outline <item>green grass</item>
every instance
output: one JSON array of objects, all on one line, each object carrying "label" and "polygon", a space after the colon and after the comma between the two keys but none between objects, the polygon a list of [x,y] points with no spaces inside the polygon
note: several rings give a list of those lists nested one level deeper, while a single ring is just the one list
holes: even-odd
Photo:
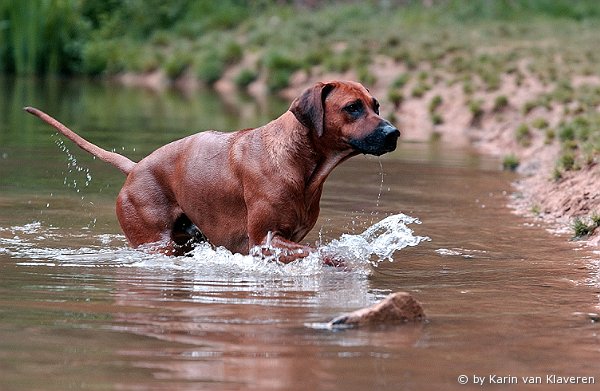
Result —
[{"label": "green grass", "polygon": [[[577,115],[568,121],[564,121],[559,125],[558,136],[562,150],[562,154],[559,160],[559,164],[567,170],[581,168],[582,166],[595,164],[597,159],[600,154],[600,114],[595,112]],[[579,160],[579,164],[575,163]]]},{"label": "green grass", "polygon": [[258,74],[255,70],[245,68],[241,70],[238,74],[235,79],[235,82],[238,88],[244,89],[246,88],[253,82],[258,78]]},{"label": "green grass", "polygon": [[547,120],[544,118],[537,118],[532,121],[531,126],[537,129],[544,129],[548,128],[549,124]]},{"label": "green grass", "polygon": [[210,86],[220,79],[225,70],[226,65],[224,61],[215,53],[209,53],[204,55],[197,58],[195,62],[196,66],[195,68],[196,74],[199,80]]},{"label": "green grass", "polygon": [[439,95],[435,95],[431,100],[428,107],[429,111],[431,114],[435,113],[437,109],[441,106],[443,102],[443,98]]},{"label": "green grass", "polygon": [[586,236],[590,234],[590,227],[579,217],[573,220],[572,227],[573,231],[576,238],[580,238]]},{"label": "green grass", "polygon": [[71,70],[76,70],[81,60],[81,41],[88,30],[88,26],[79,19],[81,8],[81,2],[74,0],[37,0],[19,1],[1,0],[0,5],[0,72],[31,75],[45,73],[57,73],[66,69]]},{"label": "green grass", "polygon": [[546,129],[545,134],[545,144],[550,145],[554,141],[556,137],[556,133],[554,129]]},{"label": "green grass", "polygon": [[569,171],[574,169],[576,168],[575,161],[575,155],[571,152],[565,152],[560,156],[559,161],[561,166],[565,171]]},{"label": "green grass", "polygon": [[[437,3],[434,7],[423,7],[421,1],[409,1],[403,6],[390,6],[380,3],[317,2],[318,9],[295,8],[282,2],[268,1],[244,2],[233,0],[214,2],[186,0],[163,1],[155,0],[134,0],[125,2],[93,0],[33,0],[20,2],[4,0],[0,4],[0,21],[4,21],[0,43],[3,70],[29,69],[35,72],[46,72],[41,67],[45,59],[51,71],[90,72],[81,67],[90,51],[86,46],[103,41],[116,41],[120,42],[149,44],[146,49],[168,55],[170,45],[182,40],[193,41],[196,47],[195,54],[209,47],[227,46],[228,60],[236,61],[247,51],[265,48],[291,51],[298,62],[315,65],[327,61],[332,68],[341,71],[366,65],[375,54],[385,54],[405,64],[410,71],[421,63],[448,64],[454,73],[476,74],[484,89],[493,90],[498,87],[503,73],[515,72],[515,64],[528,47],[514,47],[509,50],[489,53],[471,49],[524,37],[526,44],[542,37],[561,35],[574,36],[572,25],[600,19],[600,4],[591,0],[580,0],[575,7],[567,0],[489,1],[451,0]],[[559,42],[551,42],[549,50],[540,51],[540,59],[531,66],[540,74],[552,76],[552,66],[547,65],[557,49],[564,50]],[[340,42],[348,43],[345,50],[330,53],[331,45]],[[587,63],[594,63],[597,59],[594,49],[590,48]],[[569,53],[569,62],[580,62],[579,52]],[[97,66],[88,68],[99,74],[105,71]],[[124,68],[129,70],[129,59],[122,59]],[[111,59],[107,58],[99,63],[111,65]]]},{"label": "green grass", "polygon": [[509,102],[508,98],[504,95],[500,95],[495,98],[493,108],[493,112],[499,112],[503,110],[509,106]]},{"label": "green grass", "polygon": [[284,51],[273,50],[267,53],[263,60],[262,66],[267,73],[267,86],[272,91],[276,91],[286,87],[289,83],[289,79],[294,72],[302,68],[302,63],[293,55]]},{"label": "green grass", "polygon": [[424,81],[419,81],[417,85],[412,89],[411,96],[415,98],[421,98],[431,89],[431,85],[428,84]]},{"label": "green grass", "polygon": [[404,100],[404,96],[401,90],[397,88],[392,88],[392,89],[388,91],[388,99],[393,105],[395,109],[398,109],[401,105]]},{"label": "green grass", "polygon": [[588,218],[576,217],[573,221],[572,225],[572,229],[574,234],[574,238],[577,239],[585,237],[593,234],[596,229],[600,227],[600,215],[594,213]]},{"label": "green grass", "polygon": [[515,132],[515,136],[518,143],[523,146],[527,147],[531,144],[531,140],[532,136],[529,128],[526,124],[522,124],[517,127],[517,128]]},{"label": "green grass", "polygon": [[519,159],[518,158],[515,154],[510,154],[506,156],[505,156],[502,162],[503,169],[505,170],[512,171],[516,171],[520,163]]},{"label": "green grass", "polygon": [[468,107],[472,117],[471,118],[471,122],[474,126],[478,126],[485,112],[482,106],[483,102],[480,100],[471,100],[467,102]]}]

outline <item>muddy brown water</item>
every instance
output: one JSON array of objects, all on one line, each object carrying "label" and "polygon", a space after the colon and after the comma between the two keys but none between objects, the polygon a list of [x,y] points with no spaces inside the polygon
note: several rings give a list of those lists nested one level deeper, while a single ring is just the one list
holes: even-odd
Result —
[{"label": "muddy brown water", "polygon": [[[128,248],[114,216],[114,198],[123,180],[118,171],[94,160],[57,138],[46,126],[20,112],[27,103],[47,109],[90,140],[138,159],[159,145],[190,133],[190,129],[249,127],[260,124],[286,108],[283,102],[222,101],[208,93],[185,97],[174,93],[160,94],[83,82],[3,80],[0,98],[0,390],[116,389],[121,390],[406,390],[479,388],[475,380],[500,389],[594,389],[600,382],[600,327],[589,314],[598,311],[600,289],[599,272],[600,254],[583,249],[511,213],[508,207],[513,177],[498,170],[498,162],[467,151],[446,150],[443,145],[402,144],[397,151],[382,158],[355,157],[336,169],[326,184],[320,219],[307,241],[330,245],[346,235],[354,237],[386,217],[404,213],[423,222],[408,225],[416,235],[431,239],[395,252],[392,260],[343,270],[308,264],[287,268],[225,253],[207,252],[186,258],[155,257]],[[333,331],[319,327],[336,315],[371,304],[393,291],[408,291],[423,304],[428,320],[425,324]],[[577,381],[581,384],[552,384],[562,380]],[[540,384],[528,385],[525,376]],[[466,375],[467,386],[458,382]]]}]

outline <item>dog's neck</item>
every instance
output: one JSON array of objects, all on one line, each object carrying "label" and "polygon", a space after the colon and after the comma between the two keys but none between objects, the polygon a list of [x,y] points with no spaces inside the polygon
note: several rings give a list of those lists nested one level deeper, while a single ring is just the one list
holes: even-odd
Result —
[{"label": "dog's neck", "polygon": [[[272,162],[280,169],[291,169],[309,164],[316,159],[316,153],[310,145],[310,139],[309,130],[298,122],[289,110],[277,119],[262,127],[261,130],[264,137],[262,138],[267,152]],[[295,126],[281,126],[281,122],[288,124],[292,124]]]},{"label": "dog's neck", "polygon": [[307,183],[307,194],[311,194],[314,198],[315,194],[319,194],[324,182],[332,171],[336,167],[344,161],[356,154],[351,151],[344,151],[342,152],[333,153],[325,157],[318,163],[316,165]]},{"label": "dog's neck", "polygon": [[[300,123],[292,113],[288,111],[279,118],[263,127],[262,131],[270,135],[263,138],[269,156],[278,168],[287,172],[294,169],[299,171],[297,176],[289,176],[295,178],[303,178],[304,182],[297,184],[304,188],[308,204],[312,204],[314,197],[320,196],[323,183],[335,167],[350,157],[355,156],[356,152],[349,150],[338,151],[334,150],[325,150],[319,144],[319,139],[312,136],[312,131]],[[282,118],[287,123],[295,126],[282,127],[277,124]]]}]

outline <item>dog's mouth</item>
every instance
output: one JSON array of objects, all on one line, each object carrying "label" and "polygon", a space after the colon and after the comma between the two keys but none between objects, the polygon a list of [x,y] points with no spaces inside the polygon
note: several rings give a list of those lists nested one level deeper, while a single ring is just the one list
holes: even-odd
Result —
[{"label": "dog's mouth", "polygon": [[376,129],[367,136],[361,139],[351,139],[349,143],[357,152],[379,156],[395,150],[397,145],[397,141],[400,135],[400,131],[387,121],[382,121]]}]

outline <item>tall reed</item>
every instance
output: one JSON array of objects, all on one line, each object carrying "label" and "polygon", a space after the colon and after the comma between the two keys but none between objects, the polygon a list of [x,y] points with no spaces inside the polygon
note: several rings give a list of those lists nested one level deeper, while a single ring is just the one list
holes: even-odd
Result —
[{"label": "tall reed", "polygon": [[72,58],[78,56],[75,50],[77,38],[82,32],[80,20],[77,16],[78,12],[77,8],[80,2],[76,0],[30,0],[24,1],[0,0],[0,71],[21,74],[52,73],[69,72],[74,70]]}]

